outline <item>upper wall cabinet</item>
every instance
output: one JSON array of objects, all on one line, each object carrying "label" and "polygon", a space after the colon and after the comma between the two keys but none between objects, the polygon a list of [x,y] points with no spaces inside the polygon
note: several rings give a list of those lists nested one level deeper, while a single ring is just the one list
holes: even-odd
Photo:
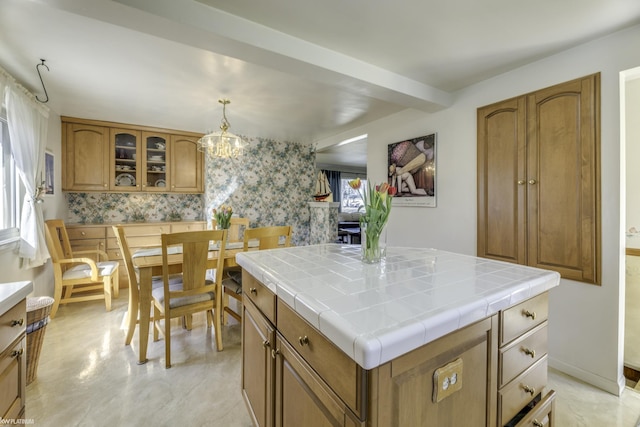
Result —
[{"label": "upper wall cabinet", "polygon": [[558,271],[564,278],[591,283],[600,283],[600,178],[599,174],[600,122],[599,73],[480,108],[477,117],[478,168],[478,222],[477,251],[479,256]]},{"label": "upper wall cabinet", "polygon": [[137,192],[157,192],[202,193],[204,189],[203,173],[204,165],[204,155],[196,149],[199,134],[140,126],[66,117],[62,117],[62,145],[63,191]]}]

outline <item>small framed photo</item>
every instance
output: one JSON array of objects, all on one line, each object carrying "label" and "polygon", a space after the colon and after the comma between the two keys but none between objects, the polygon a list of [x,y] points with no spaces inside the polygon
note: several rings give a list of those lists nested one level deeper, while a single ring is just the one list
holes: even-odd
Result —
[{"label": "small framed photo", "polygon": [[54,153],[46,149],[45,154],[45,164],[44,189],[45,187],[44,196],[51,196],[55,194],[54,179]]},{"label": "small framed photo", "polygon": [[393,206],[436,207],[436,133],[427,135],[414,138],[388,145],[388,182],[394,194]]}]

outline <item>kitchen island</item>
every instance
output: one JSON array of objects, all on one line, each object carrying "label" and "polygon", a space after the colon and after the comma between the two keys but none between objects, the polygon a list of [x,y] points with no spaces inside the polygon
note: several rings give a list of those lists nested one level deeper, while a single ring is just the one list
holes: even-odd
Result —
[{"label": "kitchen island", "polygon": [[542,423],[552,420],[553,393],[545,390],[546,382],[548,290],[559,284],[559,275],[554,272],[432,249],[388,248],[386,260],[377,266],[360,262],[360,247],[328,244],[237,254],[237,261],[243,268],[244,315],[243,322],[243,394],[256,425],[318,425],[401,426],[516,425],[521,420]]}]

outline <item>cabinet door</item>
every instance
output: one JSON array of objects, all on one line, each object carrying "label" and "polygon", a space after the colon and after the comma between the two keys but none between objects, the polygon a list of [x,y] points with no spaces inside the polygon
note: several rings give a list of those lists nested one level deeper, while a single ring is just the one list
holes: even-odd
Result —
[{"label": "cabinet door", "polygon": [[274,361],[270,351],[275,348],[275,331],[271,324],[249,300],[244,301],[242,326],[243,330],[243,345],[242,350],[243,356],[242,392],[255,425],[262,427],[271,427],[273,423],[273,401],[274,385],[273,381]]},{"label": "cabinet door", "polygon": [[170,181],[170,188],[172,192],[204,192],[203,176],[204,158],[203,153],[197,150],[197,138],[179,135],[172,135],[170,147],[170,163],[169,167]]},{"label": "cabinet door", "polygon": [[282,427],[330,427],[361,426],[365,424],[358,419],[304,360],[280,335],[276,333],[276,364],[275,381],[276,385],[275,394],[275,426]]},{"label": "cabinet door", "polygon": [[559,271],[564,278],[594,283],[598,282],[599,222],[599,132],[598,128],[599,104],[599,75],[592,75],[535,92],[527,96],[528,146],[528,243],[529,265]]},{"label": "cabinet door", "polygon": [[143,132],[142,135],[144,153],[141,164],[143,191],[156,192],[167,192],[169,189],[168,185],[171,183],[167,181],[168,176],[169,158],[168,153],[169,139],[169,135],[163,133]]},{"label": "cabinet door", "polygon": [[526,263],[526,163],[525,145],[526,141],[525,98],[519,97],[478,109],[477,123],[478,127],[478,161],[477,170],[478,200],[478,226],[477,255],[483,257],[522,264]]},{"label": "cabinet door", "polygon": [[111,140],[111,151],[110,164],[113,165],[113,179],[111,182],[110,190],[115,191],[132,192],[141,190],[141,174],[139,164],[140,160],[141,132],[127,129],[118,129],[114,128],[110,130]]},{"label": "cabinet door", "polygon": [[107,191],[109,187],[109,163],[106,159],[110,158],[109,128],[105,127],[71,123],[63,123],[63,190],[72,191]]},{"label": "cabinet door", "polygon": [[0,360],[0,420],[19,419],[25,407],[26,377],[26,337],[16,342],[12,347],[8,348]]}]

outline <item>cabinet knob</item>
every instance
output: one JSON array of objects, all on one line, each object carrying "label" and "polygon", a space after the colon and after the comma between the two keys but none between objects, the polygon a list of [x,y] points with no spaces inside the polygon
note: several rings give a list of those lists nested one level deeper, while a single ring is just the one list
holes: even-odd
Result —
[{"label": "cabinet knob", "polygon": [[270,347],[270,343],[269,340],[264,340],[262,344],[264,348],[266,348]]},{"label": "cabinet knob", "polygon": [[531,312],[527,310],[523,310],[522,313],[523,316],[531,318],[533,320],[535,320],[536,316],[535,310],[534,312]]},{"label": "cabinet knob", "polygon": [[518,180],[517,183],[519,185],[524,185],[526,181],[524,180]]},{"label": "cabinet knob", "polygon": [[86,233],[83,231],[81,231],[81,235],[84,236],[86,236]]},{"label": "cabinet knob", "polygon": [[524,347],[521,348],[523,349],[521,349],[524,354],[527,355],[531,356],[531,358],[535,358],[535,350],[532,350],[528,348]]},{"label": "cabinet knob", "polygon": [[307,336],[302,336],[304,337],[299,337],[299,339],[298,339],[301,346],[307,345],[309,344],[309,340]]},{"label": "cabinet knob", "polygon": [[537,181],[535,179],[531,179],[527,182],[532,185],[533,185],[537,183]]},{"label": "cabinet knob", "polygon": [[251,287],[249,290],[251,294],[256,295],[257,295],[257,289],[255,287]]},{"label": "cabinet knob", "polygon": [[103,185],[106,189],[108,185],[106,183]]},{"label": "cabinet knob", "polygon": [[20,357],[24,352],[24,349],[22,348],[18,350],[14,350],[11,354],[11,357],[16,358],[16,357]]},{"label": "cabinet knob", "polygon": [[24,323],[24,319],[22,318],[18,320],[12,320],[11,322],[11,326],[13,327],[18,326],[22,326]]},{"label": "cabinet knob", "polygon": [[527,393],[528,393],[532,396],[534,396],[536,391],[534,387],[530,387],[527,385],[523,385],[523,390]]},{"label": "cabinet knob", "polygon": [[278,349],[272,349],[271,351],[271,355],[274,360],[279,353],[280,355],[280,350]]},{"label": "cabinet knob", "polygon": [[536,419],[534,419],[532,423],[535,427],[545,427],[543,426],[545,425]]}]

